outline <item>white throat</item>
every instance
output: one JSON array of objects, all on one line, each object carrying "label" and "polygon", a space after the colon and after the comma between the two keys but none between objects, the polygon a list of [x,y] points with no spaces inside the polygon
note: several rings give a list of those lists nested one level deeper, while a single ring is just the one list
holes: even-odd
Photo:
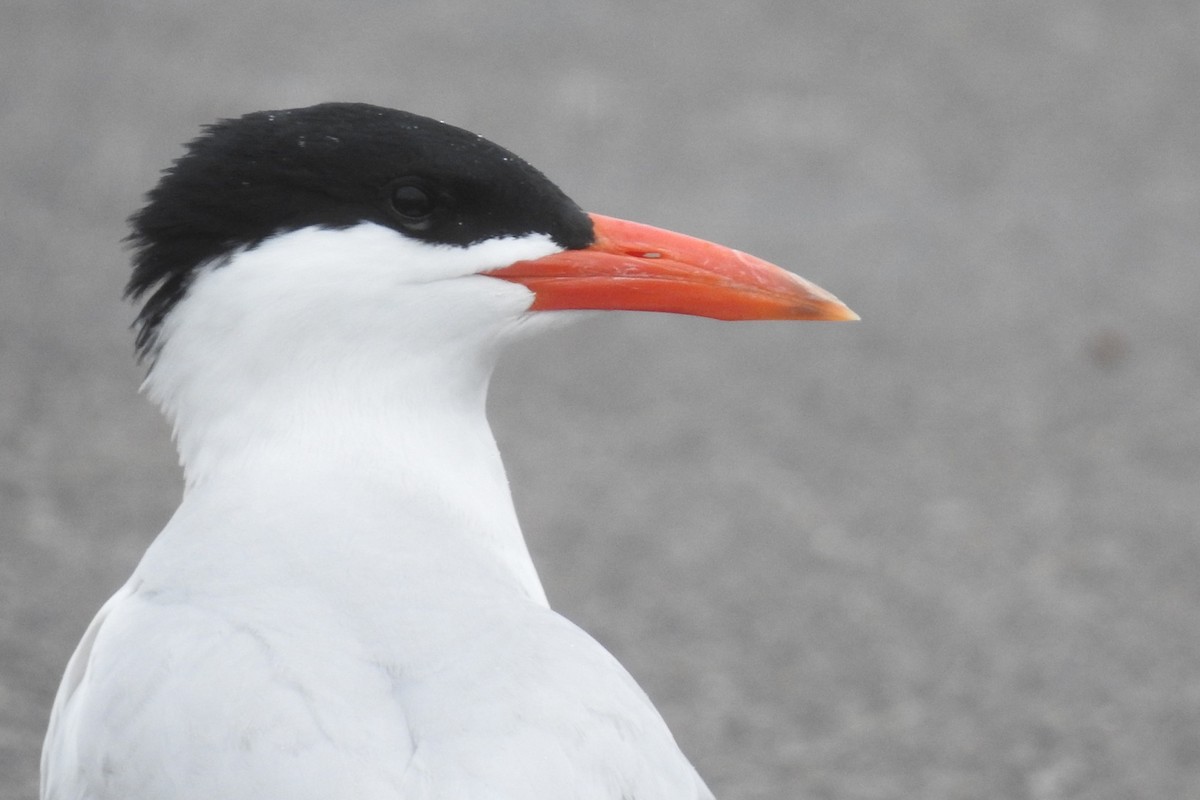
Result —
[{"label": "white throat", "polygon": [[[186,482],[184,506],[211,496],[233,496],[248,486],[267,487],[245,502],[280,507],[263,513],[326,514],[321,497],[360,504],[343,512],[375,519],[362,529],[406,539],[392,543],[397,549],[414,548],[435,561],[439,547],[492,561],[534,599],[546,601],[516,521],[503,466],[485,416],[486,388],[501,344],[527,322],[531,294],[523,287],[475,273],[560,250],[544,235],[489,241],[467,248],[425,245],[380,226],[365,224],[344,230],[306,229],[281,235],[202,270],[163,324],[160,349],[144,387],[173,422]],[[279,548],[325,548],[318,530],[310,543],[293,531],[280,531]],[[390,542],[360,539],[363,559],[379,558]]]}]

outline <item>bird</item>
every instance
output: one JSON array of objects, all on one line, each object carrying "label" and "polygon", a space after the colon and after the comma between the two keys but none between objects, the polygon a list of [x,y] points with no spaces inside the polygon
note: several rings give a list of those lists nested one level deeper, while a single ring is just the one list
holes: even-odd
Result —
[{"label": "bird", "polygon": [[208,124],[162,175],[130,222],[131,275],[126,292],[139,306],[135,350],[147,368],[143,390],[171,422],[185,482],[180,505],[124,584],[98,611],[68,663],[53,705],[41,759],[41,800],[568,800],[699,800],[713,796],[642,689],[604,646],[550,607],[519,526],[503,464],[485,414],[487,387],[499,352],[510,342],[601,309],[664,312],[731,320],[857,320],[834,295],[764,260],[700,239],[583,210],[529,163],[481,136],[425,116],[363,103],[332,102],[301,108],[255,112]]}]

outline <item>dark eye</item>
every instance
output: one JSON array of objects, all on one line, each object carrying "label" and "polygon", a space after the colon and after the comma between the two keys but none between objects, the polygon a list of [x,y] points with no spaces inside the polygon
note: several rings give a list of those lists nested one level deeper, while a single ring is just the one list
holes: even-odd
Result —
[{"label": "dark eye", "polygon": [[390,189],[389,202],[390,208],[402,225],[412,230],[426,230],[431,226],[433,213],[436,209],[436,202],[430,191],[419,183],[405,181],[396,184]]}]

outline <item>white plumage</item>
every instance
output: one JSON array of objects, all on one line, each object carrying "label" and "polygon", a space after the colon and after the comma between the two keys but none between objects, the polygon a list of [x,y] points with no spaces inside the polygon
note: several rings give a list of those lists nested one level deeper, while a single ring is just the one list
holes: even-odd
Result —
[{"label": "white plumage", "polygon": [[280,236],[216,269],[204,269],[168,320],[147,389],[174,421],[188,484],[182,504],[127,583],[101,610],[74,655],[55,706],[43,762],[44,800],[217,799],[229,800],[541,798],[602,800],[710,797],[648,699],[611,655],[580,629],[548,608],[517,523],[500,458],[483,412],[487,384],[500,344],[530,323],[528,289],[475,272],[558,249],[541,236],[484,243],[466,250],[418,244],[389,229],[367,224],[344,230],[307,229]]}]

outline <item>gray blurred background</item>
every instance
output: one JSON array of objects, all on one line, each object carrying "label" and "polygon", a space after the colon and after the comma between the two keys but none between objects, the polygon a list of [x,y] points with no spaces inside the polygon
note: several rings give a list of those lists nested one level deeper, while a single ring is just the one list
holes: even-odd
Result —
[{"label": "gray blurred background", "polygon": [[607,314],[520,347],[500,366],[491,408],[528,537],[554,605],[610,646],[653,697],[720,798],[1200,798],[1200,230],[1200,4],[1135,0],[847,2],[356,2],[6,0],[0,12],[0,798],[33,799],[41,734],[61,670],[93,612],[122,581],[176,504],[181,489],[167,427],[136,391],[142,373],[132,359],[122,221],[201,123],[225,116],[334,99],[374,101],[442,118],[505,144],[544,170],[585,207],[718,240],[791,267],[840,295],[865,318],[856,325],[727,324],[661,315]]}]

